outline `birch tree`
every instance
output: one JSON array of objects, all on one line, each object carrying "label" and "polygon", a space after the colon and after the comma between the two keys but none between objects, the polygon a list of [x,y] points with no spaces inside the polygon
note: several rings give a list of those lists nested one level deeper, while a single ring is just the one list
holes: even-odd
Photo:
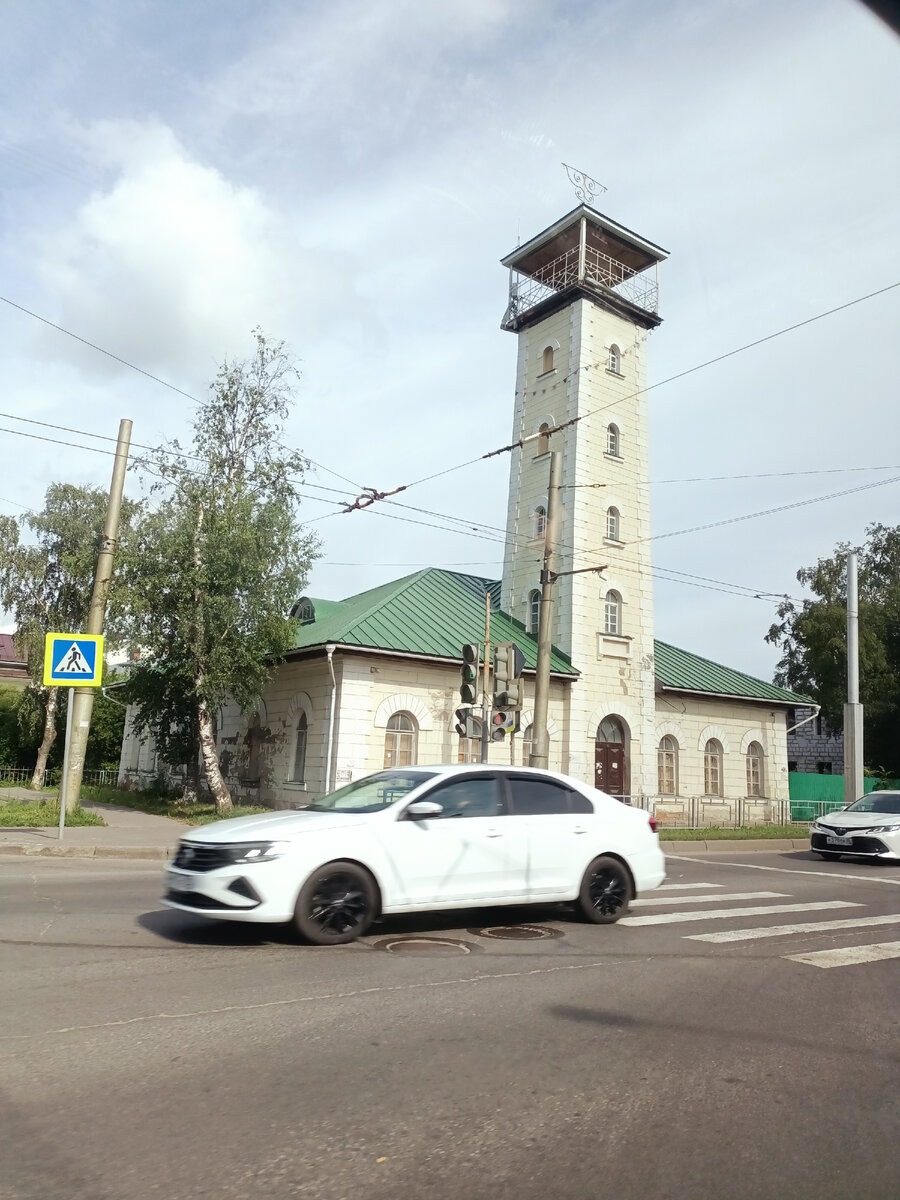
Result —
[{"label": "birch tree", "polygon": [[303,587],[318,544],[299,524],[297,488],[308,465],[302,454],[284,444],[284,428],[292,408],[298,373],[282,342],[272,342],[255,329],[253,354],[245,360],[224,362],[194,418],[192,444],[186,449],[173,441],[144,460],[160,502],[143,524],[138,552],[134,557],[132,585],[141,598],[133,635],[137,657],[129,690],[138,729],[152,731],[163,758],[172,765],[196,762],[198,748],[207,784],[220,813],[233,807],[230,793],[220,767],[216,744],[216,715],[229,698],[245,711],[255,707],[274,666],[291,646],[296,625],[288,614]]}]

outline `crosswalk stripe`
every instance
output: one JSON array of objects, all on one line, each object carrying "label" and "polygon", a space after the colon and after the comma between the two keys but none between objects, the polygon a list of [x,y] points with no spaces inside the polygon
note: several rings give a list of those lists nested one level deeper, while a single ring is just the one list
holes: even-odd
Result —
[{"label": "crosswalk stripe", "polygon": [[837,967],[900,957],[900,941],[895,941],[793,955],[782,956],[788,959],[823,968]]},{"label": "crosswalk stripe", "polygon": [[725,885],[703,882],[698,883],[679,883],[663,884],[654,890],[656,891],[685,890],[690,889],[713,888],[720,888]]},{"label": "crosswalk stripe", "polygon": [[717,902],[726,902],[755,899],[785,898],[790,894],[768,891],[739,893],[683,896],[658,898],[654,897],[640,899],[633,901],[632,907],[643,906],[655,906],[685,904],[695,904]]},{"label": "crosswalk stripe", "polygon": [[[633,926],[657,925],[681,922],[786,913],[863,906],[857,902],[841,901],[840,900],[794,904],[749,907],[743,908],[730,908],[708,911],[687,913],[683,912],[621,918],[618,924]],[[720,940],[709,935],[708,940]]]},{"label": "crosswalk stripe", "polygon": [[[900,923],[900,914],[886,915],[829,921],[820,921],[768,927],[760,927],[698,935],[685,935],[687,939],[721,943],[813,932],[854,929],[879,925]],[[840,902],[835,902],[828,907],[840,907],[845,906]]]}]

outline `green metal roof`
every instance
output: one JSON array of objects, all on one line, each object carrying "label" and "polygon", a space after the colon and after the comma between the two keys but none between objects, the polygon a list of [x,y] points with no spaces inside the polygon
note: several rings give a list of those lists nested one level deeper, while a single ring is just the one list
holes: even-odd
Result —
[{"label": "green metal roof", "polygon": [[658,680],[665,688],[778,702],[794,704],[814,704],[810,698],[793,692],[657,640],[655,644],[655,672]]},{"label": "green metal roof", "polygon": [[[491,593],[490,642],[515,641],[524,653],[526,669],[536,669],[537,642],[517,620],[493,606],[499,602],[499,582],[435,568],[430,568],[336,602],[303,597],[314,607],[315,619],[298,627],[294,649],[303,649],[330,643],[441,658],[461,659],[461,648],[464,644],[484,641],[485,593]],[[551,672],[575,677],[579,673],[564,654],[554,648],[551,658]]]}]

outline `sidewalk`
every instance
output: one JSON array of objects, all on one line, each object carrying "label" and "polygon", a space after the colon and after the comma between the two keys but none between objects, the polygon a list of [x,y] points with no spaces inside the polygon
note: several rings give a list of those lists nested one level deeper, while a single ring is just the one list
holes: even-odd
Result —
[{"label": "sidewalk", "polygon": [[145,859],[165,860],[171,857],[179,840],[192,826],[179,821],[106,804],[96,804],[88,801],[83,804],[83,809],[100,814],[107,826],[84,826],[66,827],[60,842],[58,827],[18,828],[0,828],[0,854],[16,854],[89,858]]}]

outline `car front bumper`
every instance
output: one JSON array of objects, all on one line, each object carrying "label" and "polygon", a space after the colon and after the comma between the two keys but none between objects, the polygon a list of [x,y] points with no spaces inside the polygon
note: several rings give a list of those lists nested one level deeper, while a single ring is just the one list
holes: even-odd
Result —
[{"label": "car front bumper", "polygon": [[164,905],[173,909],[207,917],[247,922],[279,922],[291,919],[297,890],[294,874],[285,872],[282,862],[268,862],[255,865],[236,864],[209,871],[190,871],[168,865],[165,875],[165,890],[161,900]]},{"label": "car front bumper", "polygon": [[[811,847],[813,851],[890,860],[900,860],[900,836],[895,834],[885,835],[871,834],[864,831],[849,833],[844,836],[815,831],[811,833]],[[847,840],[849,845],[841,844]]]}]

